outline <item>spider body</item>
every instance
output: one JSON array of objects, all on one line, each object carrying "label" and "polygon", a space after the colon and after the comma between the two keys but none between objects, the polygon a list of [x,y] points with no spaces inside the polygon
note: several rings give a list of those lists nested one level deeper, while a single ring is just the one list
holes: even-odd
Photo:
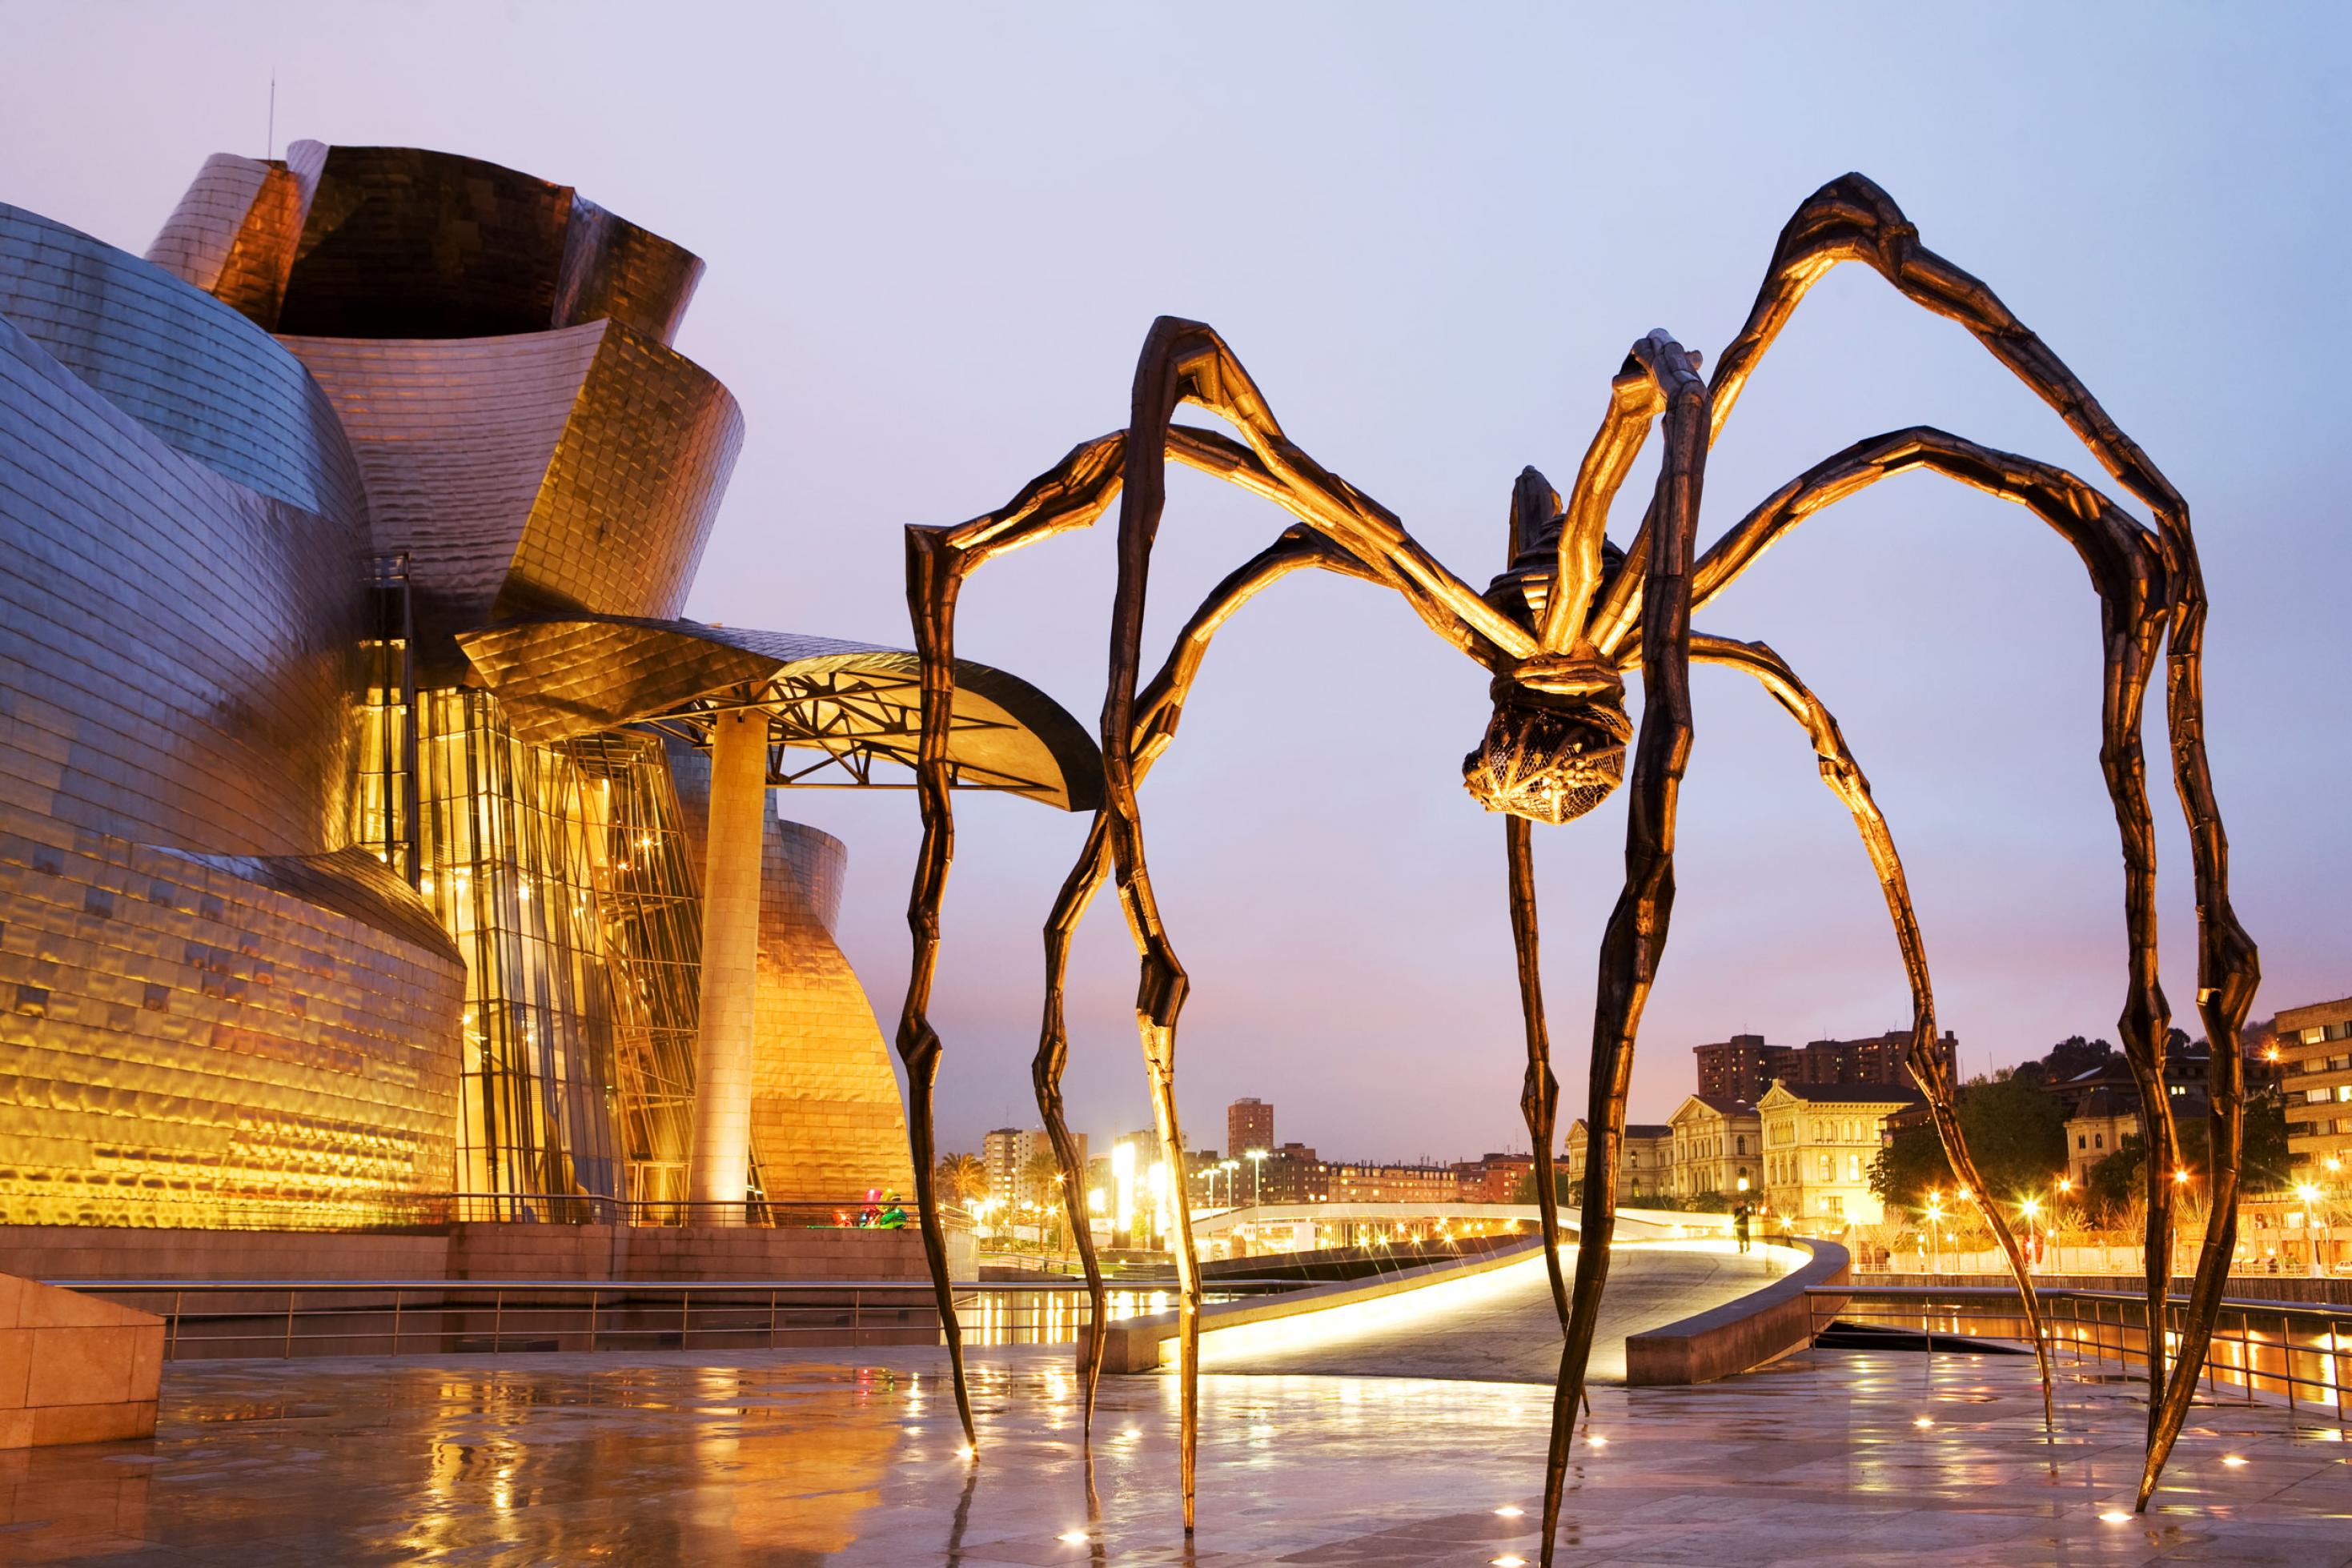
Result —
[{"label": "spider body", "polygon": [[[1563,1352],[1556,1410],[1573,1410],[1606,1279],[1635,1031],[1669,934],[1676,798],[1693,738],[1687,666],[1708,662],[1747,673],[1804,728],[1825,783],[1848,808],[1885,898],[1913,997],[1912,1069],[1954,1166],[2008,1257],[2043,1372],[2045,1420],[2054,1422],[2038,1303],[2016,1239],[1967,1152],[1937,1037],[1924,944],[1890,830],[1831,714],[1769,646],[1695,632],[1691,620],[1790,527],[1880,479],[1912,471],[1940,475],[2025,507],[2073,544],[2100,600],[2105,671],[2101,761],[2123,841],[2130,973],[2119,1027],[2141,1092],[2147,1144],[2147,1360],[2151,1411],[2139,1500],[2143,1508],[2188,1413],[2233,1252],[2244,1065],[2235,1051],[2212,1052],[2210,1217],[2188,1307],[2167,1312],[2177,1136],[2162,1076],[2170,1013],[2156,977],[2154,837],[2139,738],[2147,684],[2163,658],[2175,783],[2188,818],[2200,923],[2199,1009],[2210,1040],[2236,1040],[2259,977],[2255,951],[2228,905],[2226,848],[2204,752],[2201,670],[2205,601],[2185,503],[2071,371],[1980,282],[1929,251],[1885,192],[1852,173],[1816,191],[1786,225],[1747,322],[1703,382],[1699,358],[1659,330],[1632,345],[1566,500],[1532,467],[1513,486],[1506,569],[1481,594],[1436,560],[1385,508],[1294,444],[1232,350],[1206,325],[1163,317],[1146,337],[1126,427],[1082,444],[1001,508],[955,528],[908,529],[908,598],[922,668],[922,740],[917,782],[925,831],[908,914],[916,948],[898,1042],[908,1070],[910,1134],[924,1233],[966,1437],[972,1433],[944,1244],[932,1198],[931,1089],[941,1044],[927,1016],[953,834],[946,739],[953,694],[954,610],[965,577],[999,553],[1090,524],[1118,504],[1118,573],[1101,731],[1105,800],[1045,925],[1045,1005],[1032,1080],[1058,1161],[1097,1324],[1108,1317],[1059,1085],[1068,1050],[1062,991],[1072,932],[1097,890],[1113,883],[1140,958],[1137,1016],[1165,1159],[1183,1169],[1174,1091],[1177,1021],[1189,986],[1151,888],[1137,788],[1174,738],[1194,675],[1217,629],[1266,587],[1305,567],[1343,573],[1396,591],[1426,627],[1486,670],[1494,711],[1463,772],[1471,796],[1504,818],[1507,900],[1528,1055],[1522,1095]],[[2066,471],[1920,426],[1865,439],[1800,473],[1700,553],[1696,541],[1706,453],[1763,353],[1812,282],[1841,262],[1859,260],[1921,306],[1958,322],[2068,423],[2109,474],[2154,514],[2152,528]],[[1582,816],[1621,787],[1629,793],[1624,883],[1602,940],[1591,1051],[1590,1143],[1573,1290],[1562,1275],[1552,1172],[1559,1101],[1541,996],[1530,830]],[[1157,675],[1140,678],[1146,582],[1171,459],[1274,501],[1294,524],[1222,581],[1190,620]],[[1200,1289],[1188,1217],[1180,1207],[1174,1237],[1181,1349],[1184,1526],[1193,1525]],[[1664,445],[1657,481],[1638,531],[1622,553],[1605,538],[1612,503],[1654,425]],[[1547,1563],[1569,1440],[1555,1435],[1544,1521]],[[1186,402],[1224,420],[1235,436],[1173,421]],[[1096,1335],[1085,1350],[1087,1421],[1104,1345]],[[1625,706],[1625,674],[1638,670],[1644,691],[1638,725]]]}]

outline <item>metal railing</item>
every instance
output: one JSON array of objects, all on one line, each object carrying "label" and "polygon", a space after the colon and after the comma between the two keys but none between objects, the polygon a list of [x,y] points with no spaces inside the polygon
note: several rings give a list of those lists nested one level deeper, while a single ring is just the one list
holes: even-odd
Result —
[{"label": "metal railing", "polygon": [[[890,1203],[859,1195],[830,1200],[749,1200],[734,1202],[627,1199],[590,1195],[532,1195],[486,1193],[385,1194],[359,1200],[243,1197],[193,1192],[135,1189],[50,1195],[25,1203],[17,1216],[0,1211],[0,1223],[141,1228],[375,1233],[428,1232],[465,1222],[603,1226],[917,1228],[920,1211],[911,1200]],[[941,1218],[951,1227],[970,1226],[971,1217],[959,1207],[941,1205]]]},{"label": "metal railing", "polygon": [[[2232,1299],[2224,1301],[2203,1370],[2208,1396],[2219,1399],[2234,1391],[2249,1405],[2266,1396],[2284,1398],[2291,1412],[2309,1406],[2332,1412],[2340,1422],[2347,1414],[2347,1383],[2352,1383],[2352,1309]],[[1927,1336],[1993,1338],[2030,1343],[2021,1304],[2014,1286],[1835,1286],[1808,1288],[1816,1337],[1833,1321],[1920,1330]],[[2107,1361],[2145,1370],[2148,1305],[2144,1296],[2128,1292],[2061,1288],[2037,1290],[2053,1359]],[[2168,1297],[2164,1332],[2168,1353],[2177,1351],[2187,1304],[2184,1297]]]},{"label": "metal railing", "polygon": [[[46,1281],[155,1313],[165,1320],[165,1360],[312,1355],[413,1355],[524,1351],[821,1347],[936,1343],[940,1329],[929,1283],[906,1281],[152,1281],[60,1280]],[[1074,1343],[1091,1314],[1085,1290],[1052,1281],[957,1285],[958,1313],[968,1345]],[[1174,1301],[1172,1281],[1161,1286],[1121,1286],[1108,1295],[1111,1321],[1166,1311]],[[1298,1289],[1298,1281],[1220,1281],[1207,1300]]]}]

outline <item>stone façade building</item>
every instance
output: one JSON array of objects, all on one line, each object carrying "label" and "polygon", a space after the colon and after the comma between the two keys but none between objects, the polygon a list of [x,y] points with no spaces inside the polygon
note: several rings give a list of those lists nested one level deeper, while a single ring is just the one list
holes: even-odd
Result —
[{"label": "stone fa\u00e7ade building", "polygon": [[[908,1179],[896,1087],[871,1008],[832,938],[846,858],[839,841],[778,817],[769,790],[828,767],[852,783],[908,755],[913,656],[889,648],[700,626],[678,618],[743,435],[733,397],[672,346],[703,264],[559,184],[449,153],[296,142],[283,160],[211,157],[142,259],[39,216],[0,205],[0,1220],[344,1226],[457,1191],[486,1216],[528,1216],[566,1198],[826,1198]],[[961,779],[1077,809],[1099,780],[1086,731],[1032,687],[963,664],[950,747]]]},{"label": "stone fa\u00e7ade building", "polygon": [[1774,1082],[1757,1107],[1761,1126],[1764,1198],[1773,1212],[1804,1225],[1837,1228],[1850,1223],[1875,1223],[1883,1218],[1884,1204],[1870,1187],[1870,1172],[1882,1145],[1882,1123],[1889,1114],[1920,1103],[1921,1097],[1910,1090],[1881,1086],[1822,1087]]},{"label": "stone fa\u00e7ade building", "polygon": [[1757,1106],[1729,1096],[1689,1095],[1669,1119],[1666,1190],[1678,1197],[1692,1199],[1717,1197],[1736,1202],[1742,1193],[1761,1193],[1761,1124]]},{"label": "stone fa\u00e7ade building", "polygon": [[[1628,1124],[1623,1132],[1618,1192],[1621,1202],[1668,1195],[1673,1129],[1668,1124]],[[1563,1169],[1568,1182],[1573,1186],[1584,1181],[1587,1164],[1588,1124],[1581,1116],[1573,1122],[1565,1139]]]}]

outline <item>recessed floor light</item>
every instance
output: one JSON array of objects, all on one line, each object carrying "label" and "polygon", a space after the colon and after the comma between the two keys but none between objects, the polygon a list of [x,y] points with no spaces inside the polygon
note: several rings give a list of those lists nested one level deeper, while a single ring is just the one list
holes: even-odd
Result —
[{"label": "recessed floor light", "polygon": [[1524,1510],[1515,1505],[1504,1505],[1493,1511],[1498,1517],[1512,1518],[1523,1517]]},{"label": "recessed floor light", "polygon": [[2234,1468],[2242,1468],[2249,1462],[2242,1456],[2231,1454],[2224,1457],[2222,1462],[2226,1467]]},{"label": "recessed floor light", "polygon": [[1087,1542],[1089,1539],[1087,1531],[1080,1528],[1074,1528],[1061,1533],[1056,1539],[1062,1542],[1074,1544]]},{"label": "recessed floor light", "polygon": [[1923,1416],[1915,1419],[1914,1426],[1918,1428],[1925,1429],[1932,1427],[1934,1424],[1933,1418]]},{"label": "recessed floor light", "polygon": [[2110,1509],[2098,1515],[2100,1521],[2112,1524],[2126,1523],[2131,1521],[2132,1515],[2122,1511]]},{"label": "recessed floor light", "polygon": [[1518,1555],[1507,1553],[1490,1560],[1495,1568],[1526,1568],[1526,1560]]}]

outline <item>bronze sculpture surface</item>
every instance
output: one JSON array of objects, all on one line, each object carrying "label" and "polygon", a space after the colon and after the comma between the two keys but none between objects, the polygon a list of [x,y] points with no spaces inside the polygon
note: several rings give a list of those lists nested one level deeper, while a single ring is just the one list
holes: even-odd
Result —
[{"label": "bronze sculpture surface", "polygon": [[[932,1181],[931,1092],[941,1045],[928,1016],[953,835],[946,741],[953,695],[954,611],[965,577],[997,554],[1092,523],[1118,500],[1118,579],[1101,729],[1103,803],[1045,926],[1046,1001],[1033,1075],[1099,1323],[1105,1296],[1058,1086],[1066,1052],[1062,982],[1071,935],[1095,892],[1112,879],[1141,961],[1137,1015],[1165,1159],[1183,1169],[1173,1089],[1176,1025],[1188,983],[1153,897],[1136,787],[1173,738],[1194,674],[1216,629],[1260,590],[1303,566],[1339,571],[1395,589],[1431,629],[1491,672],[1492,718],[1463,768],[1469,793],[1505,818],[1507,885],[1528,1051],[1523,1098],[1554,1291],[1564,1335],[1547,1516],[1556,1516],[1570,1412],[1580,1393],[1606,1273],[1634,1037],[1669,930],[1676,795],[1692,744],[1688,664],[1722,664],[1753,676],[1808,732],[1825,783],[1847,804],[1887,902],[1915,1001],[1909,1067],[1928,1102],[1948,1155],[2009,1259],[2042,1359],[2046,1421],[2051,1420],[2048,1350],[2023,1255],[1961,1140],[1953,1080],[1939,1057],[1925,948],[1890,831],[1831,714],[1769,646],[1695,632],[1690,620],[1797,522],[1886,476],[1922,468],[2027,507],[2074,546],[2100,598],[2105,667],[2101,761],[2124,847],[2130,981],[2120,1023],[2147,1125],[2148,1436],[2138,1503],[2144,1509],[2192,1400],[2233,1249],[2244,1071],[2235,1043],[2259,979],[2255,950],[2227,903],[2227,850],[2204,752],[2200,659],[2207,605],[2184,501],[2074,375],[1984,284],[1927,249],[1891,197],[1852,173],[1816,191],[1786,225],[1748,319],[1705,381],[1698,357],[1659,330],[1633,344],[1566,501],[1532,468],[1514,486],[1507,568],[1482,595],[1429,555],[1386,509],[1291,444],[1239,361],[1210,327],[1162,317],[1143,345],[1128,426],[1079,445],[1002,508],[956,528],[908,529],[908,596],[924,684],[919,789],[924,831],[908,913],[915,955],[897,1043],[908,1069],[910,1139],[925,1235],[967,1441],[974,1440]],[[2067,423],[2111,476],[2154,515],[2152,529],[2066,471],[1921,426],[1861,441],[1792,478],[1702,553],[1696,538],[1706,454],[1763,353],[1811,285],[1842,261],[1862,261],[1914,301],[1962,325]],[[1591,1070],[1591,1149],[1574,1281],[1562,1278],[1552,1171],[1558,1103],[1539,986],[1530,825],[1580,816],[1624,781],[1630,792],[1624,883],[1601,944]],[[2210,1211],[2188,1307],[2174,1318],[2165,1303],[2178,1144],[2162,1078],[2169,1010],[2157,977],[2154,838],[2139,737],[2146,685],[2165,653],[2169,747],[2190,838],[2199,919],[2198,1009],[2213,1048]],[[1153,679],[1139,680],[1147,578],[1171,457],[1274,501],[1297,522],[1211,592]],[[1183,1522],[1193,1527],[1200,1290],[1189,1221],[1181,1204],[1175,1239],[1181,1317]],[[1605,541],[1609,509],[1653,423],[1663,425],[1664,456],[1654,496],[1628,551]],[[1185,402],[1219,415],[1241,439],[1172,422]],[[1624,710],[1623,674],[1640,669],[1646,695],[1638,727]],[[1098,1336],[1087,1354],[1087,1417],[1102,1357]],[[2168,1374],[2168,1323],[2179,1338]]]}]

